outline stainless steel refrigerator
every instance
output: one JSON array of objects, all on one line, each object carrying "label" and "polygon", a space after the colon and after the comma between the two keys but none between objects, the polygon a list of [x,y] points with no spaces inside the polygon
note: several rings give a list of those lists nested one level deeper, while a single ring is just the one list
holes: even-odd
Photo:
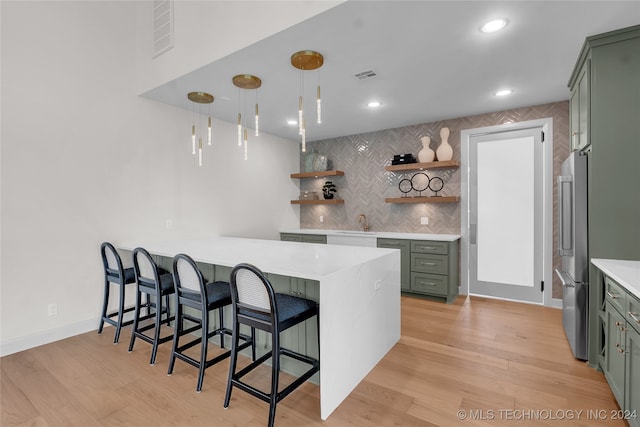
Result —
[{"label": "stainless steel refrigerator", "polygon": [[556,273],[562,282],[563,290],[563,327],[573,353],[576,358],[584,360],[588,358],[588,273],[589,269],[588,246],[587,199],[587,156],[574,151],[562,164],[561,175],[557,177],[558,205],[558,249],[562,259],[562,268],[556,269]]}]

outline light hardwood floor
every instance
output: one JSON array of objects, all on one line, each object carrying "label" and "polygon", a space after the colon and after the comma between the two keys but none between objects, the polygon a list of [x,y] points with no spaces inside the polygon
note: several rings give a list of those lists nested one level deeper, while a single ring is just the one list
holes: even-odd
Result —
[{"label": "light hardwood floor", "polygon": [[[281,402],[276,413],[276,426],[487,426],[491,425],[624,426],[625,422],[613,419],[618,408],[602,374],[573,358],[562,329],[560,310],[501,301],[460,297],[452,305],[402,297],[402,337],[398,343],[326,421],[319,420],[319,389],[308,382]],[[128,354],[129,327],[124,331],[118,345],[112,345],[113,329],[108,327],[102,335],[92,332],[1,358],[1,426],[181,426],[266,426],[268,406],[235,388],[229,410],[222,409],[229,360],[207,369],[202,394],[195,393],[196,369],[177,360],[173,376],[166,376],[170,342],[161,346],[155,366],[149,366],[150,345],[138,340],[133,352]]]}]

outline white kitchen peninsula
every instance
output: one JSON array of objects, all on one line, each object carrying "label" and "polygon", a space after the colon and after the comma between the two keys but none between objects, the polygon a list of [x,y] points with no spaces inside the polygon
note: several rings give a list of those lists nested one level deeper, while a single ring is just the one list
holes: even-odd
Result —
[{"label": "white kitchen peninsula", "polygon": [[194,240],[176,240],[159,242],[147,241],[125,242],[116,245],[123,250],[131,250],[139,246],[158,256],[171,257],[179,253],[186,253],[199,262],[219,266],[232,267],[242,262],[254,264],[266,273],[317,281],[319,285],[320,327],[320,415],[323,420],[327,418],[400,338],[400,250],[362,247],[355,251],[353,247],[226,237],[217,237]]}]

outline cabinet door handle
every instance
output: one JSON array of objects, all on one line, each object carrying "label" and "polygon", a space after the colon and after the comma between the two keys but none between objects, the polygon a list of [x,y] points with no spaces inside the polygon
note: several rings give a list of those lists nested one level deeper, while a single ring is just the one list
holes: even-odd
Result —
[{"label": "cabinet door handle", "polygon": [[628,312],[628,314],[636,323],[640,324],[640,314],[631,312]]},{"label": "cabinet door handle", "polygon": [[436,264],[437,263],[429,262],[421,262],[421,265],[435,266]]},{"label": "cabinet door handle", "polygon": [[612,299],[617,299],[619,298],[618,294],[615,294],[609,291],[606,292],[608,296]]}]

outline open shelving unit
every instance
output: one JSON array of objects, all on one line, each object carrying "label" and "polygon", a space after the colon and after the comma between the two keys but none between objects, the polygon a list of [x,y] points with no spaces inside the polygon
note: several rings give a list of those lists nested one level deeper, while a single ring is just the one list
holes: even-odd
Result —
[{"label": "open shelving unit", "polygon": [[[446,168],[453,169],[458,168],[460,163],[458,160],[449,160],[447,161],[440,161],[424,163],[411,163],[407,164],[386,166],[384,171],[393,172],[400,172],[419,171],[431,169],[442,169]],[[385,198],[385,203],[394,203],[398,204],[415,203],[452,203],[459,202],[460,198],[459,196],[433,196],[429,197],[425,196],[420,196],[416,197],[407,197]]]},{"label": "open shelving unit", "polygon": [[[291,178],[299,179],[318,178],[328,177],[335,176],[344,176],[345,172],[338,170],[330,170],[328,171],[318,171],[298,173],[289,174]],[[298,205],[303,205],[344,204],[344,199],[305,199],[303,200],[291,200],[291,204]]]},{"label": "open shelving unit", "polygon": [[458,202],[461,198],[458,196],[441,196],[433,197],[422,196],[420,197],[407,197],[389,198],[385,198],[385,203],[447,203]]},{"label": "open shelving unit", "polygon": [[450,160],[448,161],[440,161],[424,163],[411,163],[399,165],[394,165],[386,166],[385,169],[386,171],[395,172],[402,172],[416,170],[421,170],[443,168],[458,168],[460,162],[457,160]]},{"label": "open shelving unit", "polygon": [[310,199],[306,200],[291,200],[291,204],[308,205],[331,204],[342,204],[344,203],[344,199]]},{"label": "open shelving unit", "polygon": [[319,171],[313,172],[295,173],[290,175],[291,178],[305,179],[306,178],[316,178],[332,176],[344,176],[344,172],[337,170],[331,170],[329,171]]}]

